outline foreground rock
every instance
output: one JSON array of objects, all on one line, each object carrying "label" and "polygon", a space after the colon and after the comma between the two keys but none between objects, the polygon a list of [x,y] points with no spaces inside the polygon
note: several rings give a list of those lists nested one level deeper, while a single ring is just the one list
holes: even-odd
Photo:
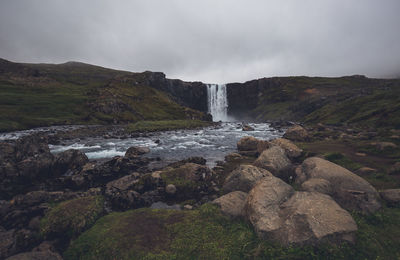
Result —
[{"label": "foreground rock", "polygon": [[246,156],[257,156],[270,147],[271,147],[271,145],[269,141],[261,140],[251,136],[247,136],[240,139],[237,144],[237,148],[240,154]]},{"label": "foreground rock", "polygon": [[240,165],[228,175],[222,188],[225,193],[228,193],[234,191],[238,191],[249,192],[257,182],[264,177],[273,175],[270,172],[264,169],[255,166],[249,165]]},{"label": "foreground rock", "polygon": [[262,179],[250,192],[247,198],[245,206],[245,213],[246,217],[253,225],[257,233],[261,238],[278,242],[284,245],[297,244],[295,245],[311,244],[315,245],[323,242],[340,243],[344,241],[354,241],[354,236],[357,229],[356,224],[349,213],[343,209],[329,196],[315,192],[295,192],[292,187],[276,177],[270,176]]},{"label": "foreground rock", "polygon": [[[346,169],[329,161],[317,157],[313,157],[305,160],[296,170],[297,177],[295,182],[302,184],[307,181],[314,178],[323,179],[329,182],[330,188],[319,189],[319,191],[332,196],[339,205],[346,209],[359,211],[365,213],[372,213],[380,208],[380,204],[378,200],[378,194],[374,187],[371,186],[367,181]],[[306,183],[303,187],[307,190],[313,191],[316,190],[312,187],[308,189]]]},{"label": "foreground rock", "polygon": [[234,218],[237,217],[243,217],[244,215],[244,208],[247,196],[247,193],[240,191],[234,191],[232,192],[227,194],[220,197],[212,202],[214,204],[220,207],[222,213],[229,216]]},{"label": "foreground rock", "polygon": [[301,149],[289,140],[287,139],[282,138],[278,138],[271,141],[271,144],[279,146],[284,149],[287,156],[291,159],[296,159],[302,155],[303,150]]},{"label": "foreground rock", "polygon": [[292,141],[305,141],[309,140],[309,135],[306,129],[298,125],[294,125],[296,126],[291,127],[287,130],[286,131],[283,137]]}]

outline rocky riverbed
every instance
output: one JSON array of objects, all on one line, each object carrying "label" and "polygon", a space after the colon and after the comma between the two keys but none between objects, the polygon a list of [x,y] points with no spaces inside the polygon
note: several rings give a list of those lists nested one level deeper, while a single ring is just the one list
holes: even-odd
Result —
[{"label": "rocky riverbed", "polygon": [[[321,156],[313,145],[336,139],[336,146],[341,141],[367,138],[368,142],[384,149],[396,149],[393,145],[368,139],[368,132],[357,137],[356,130],[341,131],[344,135],[336,137],[328,132],[338,134],[338,130],[320,126],[306,130],[300,126],[291,127],[285,133],[272,129],[267,125],[250,125],[253,131],[245,131],[236,124],[226,124],[216,128],[155,133],[117,139],[108,132],[109,137],[88,136],[79,138],[59,138],[56,133],[34,133],[0,143],[0,258],[21,259],[55,259],[100,258],[140,258],[154,256],[170,258],[174,256],[188,257],[205,256],[243,257],[257,247],[277,244],[288,255],[287,246],[299,248],[300,253],[311,253],[309,247],[320,248],[329,243],[331,252],[347,254],[344,248],[332,249],[332,246],[346,245],[350,249],[358,245],[357,237],[364,227],[356,216],[363,218],[376,215],[387,207],[398,207],[399,191],[396,181],[391,189],[377,189],[359,174],[333,162],[332,156]],[[93,150],[68,148],[97,140],[105,140],[94,149],[105,150],[107,141],[120,140],[120,152],[98,160],[88,158]],[[188,139],[199,144],[201,139],[208,140],[204,150],[198,145],[189,147]],[[394,162],[391,176],[399,175]],[[166,154],[156,153],[158,147],[164,147]],[[151,164],[159,160],[163,162],[156,167]],[[185,147],[173,149],[183,143],[187,143]],[[173,140],[176,135],[182,136],[179,141]],[[245,250],[245,244],[253,248]],[[76,132],[78,128],[66,130]]]}]

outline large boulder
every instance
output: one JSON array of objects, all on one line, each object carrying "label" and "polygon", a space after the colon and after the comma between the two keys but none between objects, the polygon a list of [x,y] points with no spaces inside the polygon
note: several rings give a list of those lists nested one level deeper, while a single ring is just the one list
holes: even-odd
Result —
[{"label": "large boulder", "polygon": [[303,151],[302,149],[301,149],[289,140],[284,138],[278,138],[271,141],[271,144],[279,146],[284,149],[287,156],[291,159],[295,159],[301,156]]},{"label": "large boulder", "polygon": [[347,241],[353,242],[357,225],[348,212],[340,207],[330,196],[316,192],[295,192],[293,188],[278,178],[271,176],[262,179],[257,184],[249,193],[244,208],[246,218],[252,223],[256,232],[261,238],[278,242],[283,245],[297,244],[296,245],[310,244],[314,245],[325,242],[340,243]]},{"label": "large boulder", "polygon": [[227,177],[224,183],[223,188],[223,192],[228,193],[234,191],[238,191],[249,192],[257,182],[264,177],[273,175],[269,171],[255,166],[249,165],[241,165],[233,170]]},{"label": "large boulder", "polygon": [[301,189],[304,191],[315,192],[319,192],[325,194],[331,195],[333,192],[333,190],[330,182],[324,179],[318,178],[311,178],[301,184]]},{"label": "large boulder", "polygon": [[329,182],[333,192],[327,194],[332,196],[339,205],[348,210],[356,210],[365,213],[370,213],[374,212],[380,208],[380,204],[378,200],[378,194],[374,187],[371,186],[367,181],[346,169],[338,165],[318,157],[312,157],[305,160],[296,170],[297,177],[295,182],[301,184],[310,179],[314,178],[323,179]]},{"label": "large boulder", "polygon": [[286,131],[283,137],[290,140],[295,141],[306,141],[309,139],[309,135],[306,129],[298,125],[295,125],[286,130]]},{"label": "large boulder", "polygon": [[291,162],[290,161],[286,155],[285,150],[278,146],[272,146],[272,147],[262,152],[261,154],[254,163],[255,166],[265,169],[269,171],[276,176],[280,177],[284,171],[290,167],[291,166]]},{"label": "large boulder", "polygon": [[289,185],[280,179],[273,176],[269,176],[260,180],[256,185],[249,193],[245,205],[245,217],[251,222],[259,236],[265,238],[272,235],[280,229],[282,224],[281,217],[279,214],[279,206],[295,193],[294,189]]},{"label": "large boulder", "polygon": [[214,200],[212,203],[220,207],[222,213],[231,217],[240,217],[244,216],[244,208],[247,196],[247,193],[240,191],[233,191]]},{"label": "large boulder", "polygon": [[315,244],[323,242],[335,242],[340,243],[344,241],[354,242],[355,236],[355,231],[357,231],[357,225],[349,213],[343,209],[329,196],[320,193],[312,192],[296,192],[291,198],[281,205],[280,210],[280,216],[282,216],[282,226],[278,233],[274,233],[274,239],[284,244]]}]

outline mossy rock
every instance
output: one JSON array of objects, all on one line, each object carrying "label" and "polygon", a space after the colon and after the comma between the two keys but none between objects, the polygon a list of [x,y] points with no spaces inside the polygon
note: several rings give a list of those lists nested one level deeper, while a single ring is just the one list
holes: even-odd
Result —
[{"label": "mossy rock", "polygon": [[61,235],[68,238],[75,237],[93,224],[103,213],[104,209],[104,198],[101,196],[89,196],[75,199],[59,203],[49,210],[41,220],[40,227],[41,234],[46,238],[52,238]]},{"label": "mossy rock", "polygon": [[214,206],[207,204],[196,210],[188,211],[144,209],[131,210],[121,213],[112,213],[102,218],[91,228],[74,241],[64,254],[65,259],[194,259],[230,259],[234,257],[242,258],[246,243],[254,238],[254,234],[245,223],[233,222],[221,215],[218,209]]}]

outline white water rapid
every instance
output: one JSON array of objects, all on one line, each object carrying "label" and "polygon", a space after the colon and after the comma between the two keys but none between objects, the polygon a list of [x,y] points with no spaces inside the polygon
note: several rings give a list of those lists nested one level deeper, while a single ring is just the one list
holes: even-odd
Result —
[{"label": "white water rapid", "polygon": [[212,116],[213,117],[213,121],[217,122],[218,121],[228,122],[229,120],[227,113],[228,107],[227,94],[226,85],[224,84],[207,84],[208,106],[208,111]]}]

